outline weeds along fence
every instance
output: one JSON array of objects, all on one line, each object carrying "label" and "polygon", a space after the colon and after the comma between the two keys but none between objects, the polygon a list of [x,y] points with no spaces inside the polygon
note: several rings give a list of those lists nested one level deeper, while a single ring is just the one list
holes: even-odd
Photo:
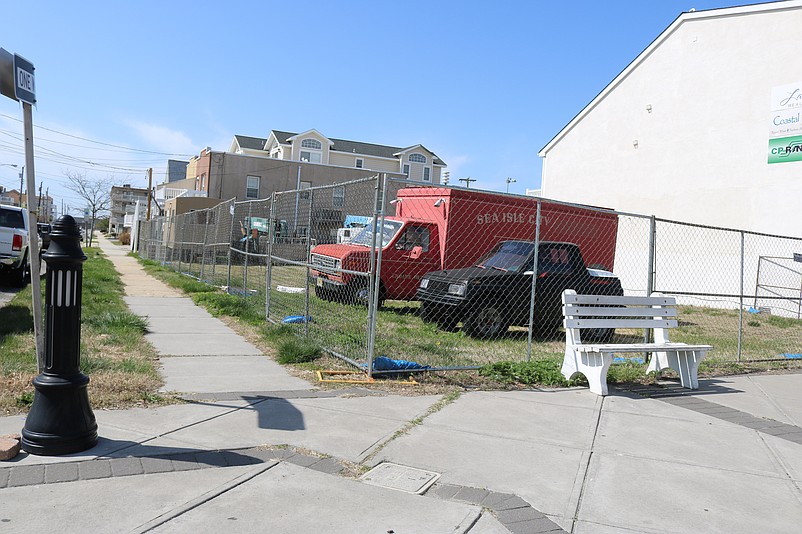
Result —
[{"label": "weeds along fence", "polygon": [[[802,262],[802,239],[697,225],[532,197],[424,184],[377,176],[334,185],[274,193],[270,198],[246,202],[227,201],[208,209],[157,218],[140,224],[139,254],[240,297],[253,314],[273,323],[282,323],[321,345],[328,352],[371,373],[381,373],[385,357],[410,367],[427,366],[433,369],[465,369],[495,362],[560,356],[563,351],[560,292],[569,287],[583,293],[646,295],[656,292],[678,297],[681,324],[671,340],[713,344],[713,358],[736,361],[802,358]],[[644,338],[644,331],[588,332],[598,339],[626,342]]]}]

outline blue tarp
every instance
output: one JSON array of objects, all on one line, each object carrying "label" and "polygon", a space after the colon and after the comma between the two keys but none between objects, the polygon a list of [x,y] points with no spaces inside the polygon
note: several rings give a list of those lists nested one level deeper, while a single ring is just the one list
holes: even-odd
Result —
[{"label": "blue tarp", "polygon": [[305,317],[301,315],[290,315],[292,316],[287,316],[282,319],[282,323],[289,324],[301,323],[308,322],[312,322],[311,316]]},{"label": "blue tarp", "polygon": [[364,227],[368,225],[371,219],[371,217],[366,216],[346,215],[344,227],[349,228],[357,228]]},{"label": "blue tarp", "polygon": [[415,362],[403,360],[396,360],[383,356],[379,356],[374,359],[373,366],[374,371],[410,370],[414,369],[425,370],[431,367],[427,365],[425,366]]},{"label": "blue tarp", "polygon": [[632,363],[641,364],[645,363],[644,358],[640,357],[624,358],[626,357],[614,357],[613,360],[614,363]]}]

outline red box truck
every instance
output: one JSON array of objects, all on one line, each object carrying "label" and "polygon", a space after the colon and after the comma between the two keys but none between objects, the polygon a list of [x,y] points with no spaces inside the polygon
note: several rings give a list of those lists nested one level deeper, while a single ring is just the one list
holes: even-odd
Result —
[{"label": "red box truck", "polygon": [[[439,187],[410,187],[400,189],[392,203],[395,207],[395,215],[384,217],[384,226],[376,237],[377,246],[382,248],[379,303],[388,299],[413,300],[421,278],[428,272],[472,266],[499,242],[507,240],[535,240],[537,198],[504,195],[499,193]],[[607,209],[562,204],[542,199],[540,240],[576,243],[581,249],[587,266],[610,270],[614,267],[618,219],[616,214]],[[317,296],[327,300],[341,299],[356,302],[367,302],[369,277],[358,273],[369,273],[373,232],[377,230],[378,223],[371,222],[347,244],[325,244],[314,247],[311,252],[312,276]]]}]

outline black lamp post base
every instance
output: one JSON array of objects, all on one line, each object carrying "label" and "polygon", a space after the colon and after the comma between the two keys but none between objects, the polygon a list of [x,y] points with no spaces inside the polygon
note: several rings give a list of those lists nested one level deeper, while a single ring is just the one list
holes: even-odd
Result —
[{"label": "black lamp post base", "polygon": [[34,379],[33,384],[36,389],[33,403],[21,435],[21,445],[23,450],[31,454],[40,455],[62,455],[85,451],[95,446],[98,438],[96,421],[90,406],[86,386],[89,380],[86,375],[80,374],[68,378],[40,375]]}]

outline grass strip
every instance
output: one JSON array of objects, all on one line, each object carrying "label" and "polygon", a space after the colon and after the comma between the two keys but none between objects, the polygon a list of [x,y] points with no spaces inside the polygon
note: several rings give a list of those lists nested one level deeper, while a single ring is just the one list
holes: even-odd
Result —
[{"label": "grass strip", "polygon": [[[95,408],[122,408],[163,404],[171,401],[157,393],[162,382],[157,369],[157,354],[144,338],[147,324],[144,319],[129,312],[123,300],[123,283],[112,263],[96,248],[84,248],[87,260],[83,265],[82,318],[81,339],[81,371],[91,377],[88,389],[91,406]],[[24,288],[5,306],[0,309],[0,414],[8,415],[26,412],[32,402],[34,390],[31,381],[38,374],[33,331],[31,288],[30,284]]]}]

